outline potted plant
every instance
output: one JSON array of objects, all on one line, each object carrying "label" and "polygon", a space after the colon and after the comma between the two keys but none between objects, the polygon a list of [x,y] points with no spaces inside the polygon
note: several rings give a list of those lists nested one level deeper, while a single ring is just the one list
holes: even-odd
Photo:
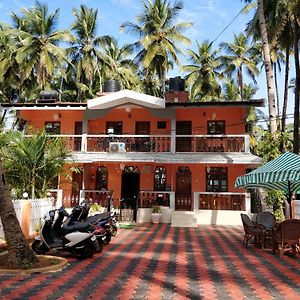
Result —
[{"label": "potted plant", "polygon": [[156,223],[155,224],[159,223],[161,216],[161,210],[159,206],[156,205],[152,207],[152,215],[151,213],[152,219],[152,223]]}]

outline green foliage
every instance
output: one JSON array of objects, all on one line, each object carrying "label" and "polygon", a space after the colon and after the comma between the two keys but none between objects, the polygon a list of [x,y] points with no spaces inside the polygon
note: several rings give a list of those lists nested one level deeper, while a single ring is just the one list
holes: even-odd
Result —
[{"label": "green foliage", "polygon": [[0,151],[7,180],[11,187],[15,192],[17,197],[21,197],[24,191],[28,192],[31,198],[40,197],[44,197],[45,196],[53,181],[61,172],[66,159],[70,157],[70,152],[66,147],[63,140],[60,138],[49,137],[44,131],[38,133],[30,136],[25,136],[18,132],[9,132],[1,135],[0,140]]},{"label": "green foliage", "polygon": [[152,213],[161,213],[161,210],[159,206],[155,205],[153,205],[152,208]]},{"label": "green foliage", "polygon": [[285,201],[286,197],[283,191],[277,190],[268,190],[267,193],[267,195],[265,199],[268,206],[273,208],[273,211],[277,221],[279,222],[283,220],[284,219],[283,210],[283,205]]},{"label": "green foliage", "polygon": [[262,130],[260,128],[256,127],[254,132],[251,138],[251,147],[252,153],[262,157],[266,161],[270,161],[274,159],[281,154],[280,146],[283,142],[287,150],[292,150],[291,134],[288,132],[277,132],[275,136],[269,133],[268,131]]}]

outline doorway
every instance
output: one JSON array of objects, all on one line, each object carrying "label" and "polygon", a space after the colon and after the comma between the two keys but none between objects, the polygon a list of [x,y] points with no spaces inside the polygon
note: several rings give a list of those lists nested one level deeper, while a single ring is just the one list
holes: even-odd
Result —
[{"label": "doorway", "polygon": [[191,172],[189,168],[187,167],[178,167],[176,174],[176,183],[175,204],[175,209],[178,210],[186,210],[190,211],[191,209],[191,178]]},{"label": "doorway", "polygon": [[138,168],[132,167],[125,167],[122,173],[121,199],[121,205],[122,215],[129,215],[125,218],[127,219],[131,219],[130,218],[135,221],[136,221],[136,219],[138,204],[137,202],[140,189],[140,172]]},{"label": "doorway", "polygon": [[176,124],[176,136],[177,134],[176,141],[176,152],[191,152],[192,146],[192,141],[191,137],[177,137],[180,135],[192,135],[192,122],[190,121],[177,121]]}]

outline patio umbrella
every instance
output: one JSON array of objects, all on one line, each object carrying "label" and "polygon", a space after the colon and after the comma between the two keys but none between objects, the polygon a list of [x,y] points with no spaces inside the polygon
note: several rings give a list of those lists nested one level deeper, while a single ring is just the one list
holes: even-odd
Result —
[{"label": "patio umbrella", "polygon": [[291,193],[300,187],[300,156],[296,154],[290,152],[286,152],[275,159],[267,163],[253,171],[243,176],[240,176],[236,179],[235,184],[236,187],[243,187],[252,188],[259,187],[273,189],[282,190],[286,193],[288,202],[290,207],[290,217],[291,215]]}]

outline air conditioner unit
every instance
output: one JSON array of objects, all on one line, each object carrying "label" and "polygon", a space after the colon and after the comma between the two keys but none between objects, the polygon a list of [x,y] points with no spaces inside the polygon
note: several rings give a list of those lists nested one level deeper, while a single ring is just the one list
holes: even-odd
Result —
[{"label": "air conditioner unit", "polygon": [[112,152],[126,152],[125,143],[123,142],[110,142],[109,145],[109,151]]}]

